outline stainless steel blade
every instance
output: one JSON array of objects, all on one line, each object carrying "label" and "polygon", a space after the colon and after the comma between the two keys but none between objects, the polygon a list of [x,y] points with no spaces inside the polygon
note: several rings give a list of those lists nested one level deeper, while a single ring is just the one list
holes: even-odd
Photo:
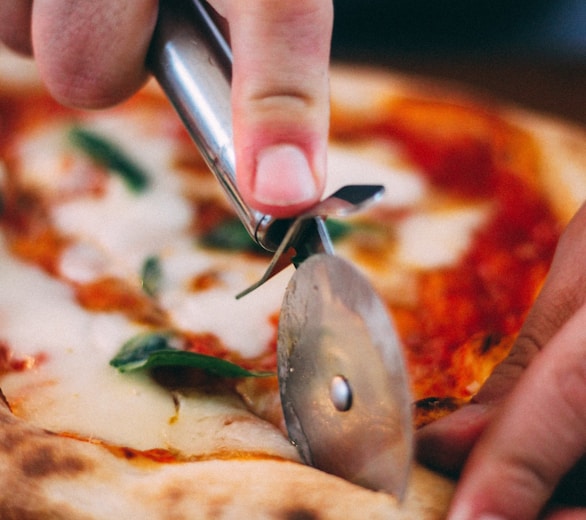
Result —
[{"label": "stainless steel blade", "polygon": [[368,488],[387,491],[401,498],[405,491],[413,454],[413,435],[410,392],[400,343],[391,324],[387,310],[367,280],[349,263],[336,256],[319,254],[311,257],[301,264],[291,279],[284,298],[279,327],[278,352],[279,380],[282,404],[290,437],[307,463]]}]

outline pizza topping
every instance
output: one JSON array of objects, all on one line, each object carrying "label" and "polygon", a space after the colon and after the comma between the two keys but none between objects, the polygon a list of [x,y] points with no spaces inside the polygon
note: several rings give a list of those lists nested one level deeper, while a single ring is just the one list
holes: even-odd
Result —
[{"label": "pizza topping", "polygon": [[228,218],[216,224],[204,234],[200,237],[199,242],[205,247],[216,249],[231,251],[248,251],[258,253],[266,252],[263,248],[254,242],[239,219],[235,218]]},{"label": "pizza topping", "polygon": [[71,142],[82,150],[97,163],[111,172],[121,176],[131,190],[138,193],[146,189],[149,184],[149,179],[145,172],[132,161],[115,145],[105,138],[87,129],[78,126],[71,129],[69,135]]},{"label": "pizza topping", "polygon": [[155,296],[158,291],[159,290],[162,278],[162,269],[160,259],[155,256],[149,256],[143,264],[141,272],[141,278],[143,291],[150,296]]},{"label": "pizza topping", "polygon": [[7,155],[7,166],[10,171],[10,182],[21,192],[42,193],[42,198],[45,203],[63,202],[80,196],[100,196],[108,179],[102,167],[98,167],[87,155],[78,151],[68,139],[68,132],[72,124],[72,117],[61,117],[36,127],[24,134],[16,134],[13,145]]},{"label": "pizza topping", "polygon": [[369,183],[385,186],[385,191],[381,200],[374,205],[373,209],[383,208],[396,211],[407,208],[415,208],[419,204],[424,202],[429,190],[428,184],[422,172],[406,163],[400,149],[393,143],[386,139],[375,138],[366,140],[358,133],[358,138],[352,141],[331,144],[328,153],[328,168],[330,173],[326,181],[326,193],[332,193],[345,185]]},{"label": "pizza topping", "polygon": [[0,376],[9,372],[20,372],[25,370],[29,370],[46,360],[48,356],[45,354],[38,354],[29,356],[19,357],[15,356],[14,352],[9,347],[6,343],[0,340]]},{"label": "pizza topping", "polygon": [[[77,303],[74,289],[35,267],[20,261],[11,255],[0,239],[0,319],[3,341],[15,352],[14,359],[34,358],[40,352],[48,352],[47,359],[35,364],[34,370],[12,371],[2,375],[1,387],[14,413],[34,425],[55,432],[70,432],[77,435],[139,450],[166,449],[184,458],[204,456],[209,453],[230,452],[237,458],[243,454],[259,452],[296,459],[295,450],[275,427],[257,418],[248,411],[237,394],[226,384],[201,386],[198,379],[173,379],[175,387],[172,391],[165,386],[154,384],[150,374],[139,370],[123,375],[108,364],[126,340],[149,330],[119,312],[90,311]],[[181,334],[182,346],[209,356],[226,357],[232,354],[214,334],[201,334],[201,327],[198,334]],[[274,364],[274,352],[266,352],[267,362],[259,358],[257,366]],[[271,339],[275,334],[275,327],[270,325]],[[170,369],[176,374],[182,371],[180,367]],[[149,299],[138,287],[138,293]]]},{"label": "pizza topping", "polygon": [[455,265],[470,247],[476,232],[487,220],[489,215],[488,208],[481,206],[462,207],[452,208],[443,208],[439,210],[422,212],[407,216],[399,222],[397,232],[398,248],[397,257],[398,261],[422,270],[439,269]]},{"label": "pizza topping", "polygon": [[195,292],[208,290],[214,287],[218,287],[222,285],[221,275],[218,271],[214,269],[210,269],[210,270],[199,273],[193,277],[190,281],[188,286],[191,291]]},{"label": "pizza topping", "polygon": [[67,249],[70,244],[70,240],[57,232],[53,228],[44,226],[39,229],[35,229],[33,233],[21,234],[17,233],[12,237],[11,246],[13,253],[26,261],[34,263],[49,273],[56,274],[59,270],[60,257],[63,251]]},{"label": "pizza topping", "polygon": [[78,285],[75,292],[77,300],[84,308],[96,312],[121,312],[134,321],[155,326],[168,324],[167,313],[151,298],[138,288],[122,279],[113,277],[107,277],[83,284]]},{"label": "pizza topping", "polygon": [[278,383],[278,378],[276,377],[254,378],[247,378],[241,379],[235,384],[235,389],[242,398],[247,407],[257,416],[276,426],[286,435],[287,430],[284,419]]},{"label": "pizza topping", "polygon": [[244,377],[260,377],[274,375],[269,372],[259,372],[246,370],[238,365],[217,357],[179,349],[172,346],[174,338],[170,333],[145,333],[130,339],[109,363],[122,372],[127,372],[142,369],[158,367],[187,367],[199,369],[217,377],[237,378]]},{"label": "pizza topping", "polygon": [[[216,224],[204,234],[202,236],[199,241],[202,246],[222,250],[230,251],[249,252],[267,255],[267,251],[255,242],[252,239],[239,219],[235,218],[227,218]],[[330,237],[334,242],[344,237],[352,231],[353,225],[349,223],[334,219],[328,219],[325,223],[329,233]]]}]

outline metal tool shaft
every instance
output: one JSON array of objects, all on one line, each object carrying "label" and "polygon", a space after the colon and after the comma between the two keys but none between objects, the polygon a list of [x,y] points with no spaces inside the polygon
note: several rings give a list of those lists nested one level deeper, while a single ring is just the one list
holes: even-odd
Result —
[{"label": "metal tool shaft", "polygon": [[237,187],[232,129],[231,92],[231,68],[232,58],[229,46],[200,0],[167,0],[160,3],[158,20],[148,59],[148,65],[177,112],[207,163],[228,196],[239,217],[253,239],[268,250],[275,251],[282,236],[273,237],[269,232],[273,219],[251,208],[244,202]]}]

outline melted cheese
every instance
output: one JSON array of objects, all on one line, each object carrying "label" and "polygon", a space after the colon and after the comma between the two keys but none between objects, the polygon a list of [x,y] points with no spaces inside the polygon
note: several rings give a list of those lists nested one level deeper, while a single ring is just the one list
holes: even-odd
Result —
[{"label": "melted cheese", "polygon": [[[77,305],[70,287],[32,267],[14,260],[3,244],[0,250],[0,336],[18,356],[47,354],[47,360],[28,372],[6,374],[2,379],[2,389],[16,413],[43,428],[101,439],[111,443],[142,449],[166,448],[190,458],[225,451],[256,451],[296,459],[296,451],[275,427],[254,417],[235,394],[227,393],[214,397],[194,390],[187,395],[172,392],[156,384],[145,374],[120,374],[108,364],[124,342],[142,330],[120,314],[88,312]],[[51,217],[57,230],[75,239],[61,257],[60,272],[65,281],[88,282],[106,276],[118,276],[138,282],[143,261],[152,254],[160,257],[163,270],[160,298],[176,325],[188,331],[215,333],[226,346],[246,356],[263,354],[276,332],[268,317],[279,309],[286,279],[238,302],[233,296],[261,277],[267,262],[246,260],[228,255],[215,255],[197,248],[190,230],[194,215],[192,205],[183,196],[183,179],[169,168],[175,144],[169,139],[143,132],[124,116],[97,115],[87,126],[107,135],[148,172],[151,187],[141,194],[130,192],[118,176],[106,177],[103,193],[52,200]],[[39,188],[46,194],[58,195],[83,168],[88,168],[87,159],[75,155],[64,137],[68,125],[57,125],[31,134],[21,145],[20,176],[25,185]],[[211,290],[192,292],[188,280],[211,269],[222,273],[221,284]]]},{"label": "melted cheese", "polygon": [[[147,172],[151,186],[140,194],[130,191],[119,177],[112,176],[104,183],[105,192],[99,196],[83,196],[53,205],[52,218],[59,231],[76,239],[63,255],[59,266],[63,277],[79,282],[89,282],[100,277],[117,276],[139,282],[138,276],[144,261],[150,256],[160,256],[165,274],[160,298],[178,326],[186,331],[215,333],[231,349],[239,352],[246,357],[260,355],[274,336],[274,330],[267,317],[278,311],[286,279],[267,294],[252,295],[244,301],[236,301],[234,296],[260,278],[266,266],[262,261],[252,262],[235,257],[221,260],[209,252],[197,249],[189,227],[196,216],[193,212],[193,206],[184,196],[183,180],[170,167],[176,144],[171,139],[147,132],[140,133],[132,114],[96,116],[85,124],[92,130],[107,136]],[[84,164],[88,168],[87,159],[75,153],[65,136],[70,125],[61,123],[33,132],[20,148],[23,159],[20,171],[27,185],[39,187],[46,193],[69,181]],[[188,279],[211,270],[225,273],[221,283],[212,290],[195,293],[189,289]]]},{"label": "melted cheese", "polygon": [[408,168],[401,160],[399,151],[391,147],[388,143],[376,142],[370,142],[352,147],[330,146],[328,158],[328,167],[329,173],[325,190],[328,195],[343,186],[350,184],[379,184],[385,186],[385,192],[381,200],[376,203],[392,209],[397,209],[415,206],[423,200],[428,190],[424,177],[412,168]]},{"label": "melted cheese", "polygon": [[296,459],[296,452],[277,429],[251,415],[233,393],[211,397],[206,393],[175,394],[156,384],[145,374],[120,374],[108,364],[123,342],[141,329],[119,315],[87,312],[77,305],[69,288],[34,268],[13,260],[3,245],[0,249],[0,332],[0,338],[21,356],[45,352],[49,358],[26,372],[6,374],[2,379],[2,389],[16,413],[39,426],[53,431],[68,432],[138,449],[166,448],[187,457],[202,456],[225,451],[257,451]]},{"label": "melted cheese", "polygon": [[[268,263],[268,258],[254,259],[230,253],[215,253],[197,248],[191,229],[198,216],[184,193],[197,194],[198,177],[190,184],[170,166],[176,146],[171,137],[160,134],[156,123],[140,114],[116,111],[95,113],[85,124],[110,138],[146,170],[152,185],[142,194],[130,192],[119,177],[106,177],[99,193],[51,198],[51,218],[58,231],[73,239],[60,258],[60,281],[12,258],[0,241],[0,338],[19,355],[48,354],[47,360],[28,371],[2,376],[1,388],[17,414],[46,429],[91,437],[139,449],[168,448],[190,458],[228,450],[258,451],[295,459],[297,453],[277,429],[253,416],[236,396],[228,393],[214,396],[194,390],[186,394],[174,393],[154,383],[146,374],[120,374],[108,364],[124,342],[143,329],[120,314],[89,312],[77,305],[68,282],[86,283],[108,276],[118,276],[137,283],[144,260],[153,255],[161,259],[163,276],[157,300],[181,330],[215,334],[227,348],[250,357],[264,353],[276,333],[269,319],[278,311],[291,271],[287,270],[238,302],[234,296],[260,278]],[[415,214],[424,204],[430,190],[421,174],[405,164],[400,151],[379,142],[348,147],[331,146],[327,193],[349,183],[385,184],[386,192],[379,206],[413,213],[397,228],[397,243],[390,243],[379,263],[384,271],[395,275],[389,283],[396,287],[413,274],[404,265],[426,268],[453,263],[464,253],[473,231],[482,223],[483,215],[467,209],[453,214]],[[68,189],[87,173],[90,162],[72,149],[65,138],[67,123],[32,132],[21,144],[19,172],[26,185],[38,187],[51,197]],[[190,282],[197,276],[216,272],[213,286],[195,291]],[[342,255],[352,258],[353,248],[341,245]],[[375,278],[385,281],[378,270]],[[399,271],[391,267],[403,263]]]},{"label": "melted cheese", "polygon": [[487,207],[475,207],[449,208],[438,211],[428,211],[415,214],[402,221],[398,228],[398,244],[397,261],[417,269],[434,269],[448,267],[455,264],[469,248],[475,232],[487,219],[489,212]]}]

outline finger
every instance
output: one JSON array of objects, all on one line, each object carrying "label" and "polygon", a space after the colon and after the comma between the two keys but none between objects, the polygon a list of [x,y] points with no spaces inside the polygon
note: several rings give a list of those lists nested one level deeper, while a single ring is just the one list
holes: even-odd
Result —
[{"label": "finger", "polygon": [[527,519],[535,518],[553,492],[557,483],[572,467],[586,451],[586,330],[584,326],[586,318],[586,305],[570,319],[533,361],[495,418],[476,445],[466,465],[453,502],[452,519],[478,518],[483,514],[503,518]]},{"label": "finger", "polygon": [[146,80],[145,58],[154,28],[157,12],[157,0],[134,0],[130,1],[108,0],[35,0],[33,4],[32,21],[32,38],[34,51],[42,77],[54,97],[65,104],[88,108],[96,108],[111,105],[132,94]]},{"label": "finger", "polygon": [[28,55],[32,54],[31,31],[31,22],[32,0],[3,0],[0,12],[0,40],[11,49],[20,53]]},{"label": "finger", "polygon": [[586,511],[582,508],[563,508],[551,512],[545,516],[545,520],[586,520]]},{"label": "finger", "polygon": [[327,0],[290,0],[278,2],[271,0],[210,2],[228,17],[234,61],[233,68],[233,85],[234,137],[236,153],[238,183],[245,200],[261,211],[280,217],[292,215],[317,202],[322,192],[325,178],[327,137],[329,110],[328,66],[333,12],[332,2]]},{"label": "finger", "polygon": [[455,477],[460,471],[474,445],[492,418],[494,408],[479,404],[470,404],[437,421],[430,423],[416,432],[417,459],[427,466]]}]

